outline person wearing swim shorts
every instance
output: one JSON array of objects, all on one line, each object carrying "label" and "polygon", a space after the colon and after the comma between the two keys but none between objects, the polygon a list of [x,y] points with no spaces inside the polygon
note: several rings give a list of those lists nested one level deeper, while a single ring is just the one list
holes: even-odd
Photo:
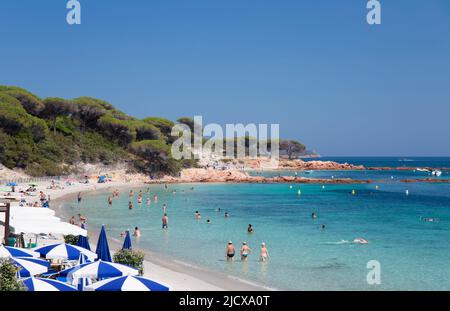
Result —
[{"label": "person wearing swim shorts", "polygon": [[231,241],[229,241],[226,248],[226,260],[229,261],[234,261],[235,252],[235,248]]}]

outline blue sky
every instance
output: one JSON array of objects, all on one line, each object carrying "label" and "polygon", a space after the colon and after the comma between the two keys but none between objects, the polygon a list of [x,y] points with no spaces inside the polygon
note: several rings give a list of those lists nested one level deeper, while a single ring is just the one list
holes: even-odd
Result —
[{"label": "blue sky", "polygon": [[280,123],[281,136],[299,140],[324,155],[433,155],[450,156],[450,1],[382,0],[382,25],[370,27],[366,22],[366,1],[290,0],[138,0],[130,1],[82,0],[82,24],[77,26],[66,25],[66,0],[44,1],[11,0],[0,3],[0,84],[22,86],[42,97],[57,96],[68,98],[86,95],[108,100],[126,113],[139,117],[152,115],[175,119],[181,116],[203,115],[205,122],[228,123]]}]

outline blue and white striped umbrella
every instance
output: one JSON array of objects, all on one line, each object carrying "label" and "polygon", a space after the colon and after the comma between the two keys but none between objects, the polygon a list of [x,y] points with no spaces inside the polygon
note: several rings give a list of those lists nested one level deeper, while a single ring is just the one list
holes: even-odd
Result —
[{"label": "blue and white striped umbrella", "polygon": [[25,279],[23,280],[23,284],[27,287],[28,291],[77,291],[77,289],[63,282],[51,279],[39,278],[30,277],[30,278]]},{"label": "blue and white striped umbrella", "polygon": [[[77,283],[73,284],[76,285],[78,290],[79,291],[83,291],[83,289],[87,286],[92,284],[92,280],[89,278],[82,278],[74,280]],[[86,263],[90,262],[87,257],[87,256],[81,253],[78,261],[78,265],[80,265],[80,266]]]},{"label": "blue and white striped umbrella", "polygon": [[40,274],[47,272],[50,266],[49,262],[41,259],[30,257],[12,257],[8,260],[10,260],[20,269],[18,272],[18,276],[22,278],[28,277]]},{"label": "blue and white striped umbrella", "polygon": [[39,257],[40,255],[39,253],[26,249],[13,247],[9,246],[4,246],[0,244],[0,258],[21,257]]},{"label": "blue and white striped umbrella", "polygon": [[77,279],[84,278],[100,279],[114,277],[130,275],[138,275],[138,270],[128,266],[116,263],[101,261],[103,260],[100,260],[93,262],[74,267],[67,275],[75,280]]},{"label": "blue and white striped umbrella", "polygon": [[63,243],[58,244],[54,244],[40,247],[33,250],[37,252],[44,256],[48,259],[60,259],[77,260],[81,253],[87,256],[89,260],[94,260],[97,258],[97,254],[84,248],[74,245]]},{"label": "blue and white striped umbrella", "polygon": [[135,276],[124,276],[120,277],[112,278],[107,279],[97,282],[92,285],[86,287],[86,291],[170,291],[169,287],[153,281],[147,278]]}]

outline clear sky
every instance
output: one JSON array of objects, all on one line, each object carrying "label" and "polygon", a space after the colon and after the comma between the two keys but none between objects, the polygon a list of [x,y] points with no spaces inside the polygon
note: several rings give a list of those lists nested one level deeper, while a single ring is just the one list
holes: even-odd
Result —
[{"label": "clear sky", "polygon": [[392,155],[396,156],[431,155],[450,156],[450,0],[382,0],[382,25],[370,27],[366,22],[366,0],[304,0],[82,0],[82,25],[71,26],[66,23],[66,0],[1,0],[0,5],[0,84],[21,86],[42,97],[55,96],[70,98],[86,95],[105,99],[127,113],[139,117],[154,115],[174,119],[183,116],[203,115],[205,122],[228,123],[280,123],[281,136],[299,140],[324,155]]}]

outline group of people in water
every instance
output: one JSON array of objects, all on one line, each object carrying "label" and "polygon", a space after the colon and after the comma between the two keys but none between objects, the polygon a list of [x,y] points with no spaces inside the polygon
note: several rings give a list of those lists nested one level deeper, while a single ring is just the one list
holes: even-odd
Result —
[{"label": "group of people in water", "polygon": [[[234,246],[232,241],[231,240],[227,243],[225,255],[227,261],[234,261],[235,256],[236,252],[235,246]],[[252,251],[247,242],[243,241],[240,249],[240,253],[241,261],[247,261],[248,257]],[[269,258],[269,253],[267,248],[265,242],[261,243],[259,260],[262,262],[266,262]],[[248,235],[254,233],[254,229],[252,224],[248,224],[247,231]]]}]

